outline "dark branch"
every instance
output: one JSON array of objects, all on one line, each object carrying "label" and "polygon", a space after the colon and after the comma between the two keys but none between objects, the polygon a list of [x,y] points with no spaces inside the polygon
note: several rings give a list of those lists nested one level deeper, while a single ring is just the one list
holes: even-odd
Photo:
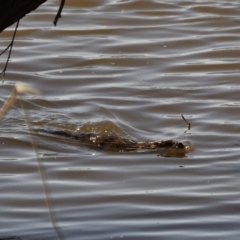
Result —
[{"label": "dark branch", "polygon": [[16,25],[12,40],[8,47],[0,54],[0,56],[4,53],[10,48],[7,61],[3,70],[1,74],[3,74],[3,77],[5,77],[5,73],[8,65],[9,60],[10,60],[12,49],[14,42],[14,41],[16,34],[19,24],[20,20],[19,20]]},{"label": "dark branch", "polygon": [[11,42],[6,49],[2,52],[1,51],[0,56],[4,54],[9,48],[10,46],[11,48]]},{"label": "dark branch", "polygon": [[59,18],[61,18],[61,13],[65,3],[65,0],[61,0],[60,6],[57,14],[55,17],[54,21],[53,22],[56,27]]},{"label": "dark branch", "polygon": [[37,8],[42,4],[46,2],[48,0],[0,0],[0,32],[2,32],[2,31],[21,19],[22,18],[27,14],[33,11]]}]

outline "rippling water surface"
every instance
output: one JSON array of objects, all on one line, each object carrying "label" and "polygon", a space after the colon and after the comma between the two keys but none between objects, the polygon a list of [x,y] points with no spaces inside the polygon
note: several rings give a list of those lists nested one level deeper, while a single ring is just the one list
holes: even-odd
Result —
[{"label": "rippling water surface", "polygon": [[[43,135],[33,136],[38,148],[39,161],[44,168],[44,182],[55,225],[63,239],[93,239],[97,240],[114,239],[185,239],[239,239],[240,233],[240,94],[240,61],[240,1],[146,0],[67,0],[57,27],[52,24],[60,1],[49,1],[21,20],[10,62],[0,96],[1,104],[5,101],[17,81],[28,84],[41,90],[42,96],[26,95],[22,96],[30,124],[34,129],[55,128],[74,131],[78,128],[86,132],[90,131],[114,133],[141,140],[174,139],[181,141],[188,141],[195,146],[195,150],[184,157],[166,157],[155,152],[115,153],[95,150],[80,146],[74,141]],[[18,236],[24,239],[58,239],[48,214],[42,183],[23,112],[18,102],[0,124],[0,236]],[[0,48],[1,52],[9,43],[14,30],[12,26],[0,34]],[[193,127],[189,131],[181,116],[181,112]],[[7,56],[3,55],[0,60],[0,66],[3,70]]]}]

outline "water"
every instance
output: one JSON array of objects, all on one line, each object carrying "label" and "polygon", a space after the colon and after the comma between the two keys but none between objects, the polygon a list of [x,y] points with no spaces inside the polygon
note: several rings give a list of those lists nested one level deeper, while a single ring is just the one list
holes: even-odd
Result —
[{"label": "water", "polygon": [[[156,153],[115,153],[89,149],[69,140],[47,136],[35,136],[40,163],[44,166],[45,184],[48,188],[48,198],[51,202],[56,224],[64,239],[139,239],[239,239],[240,231],[239,203],[240,195],[239,187],[240,169],[239,155],[240,151],[239,75],[240,39],[239,1],[187,1],[175,0],[169,1],[147,0],[85,0],[79,1],[67,0],[57,27],[52,24],[60,1],[49,1],[21,20],[5,81],[1,88],[1,103],[5,101],[17,81],[28,84],[42,91],[42,95],[36,96],[29,94],[22,96],[29,120],[33,128],[59,128],[74,131],[79,127],[85,131],[115,132],[141,140],[174,139],[181,141],[190,141],[196,148],[184,157],[165,157]],[[58,239],[49,219],[35,154],[32,148],[22,108],[18,102],[1,123],[0,141],[1,145],[0,170],[0,236],[18,236],[24,239]],[[0,51],[9,44],[14,29],[13,25],[0,34]],[[186,131],[187,126],[180,116],[181,112],[192,125],[191,130]],[[7,55],[0,58],[0,66],[3,70]]]}]

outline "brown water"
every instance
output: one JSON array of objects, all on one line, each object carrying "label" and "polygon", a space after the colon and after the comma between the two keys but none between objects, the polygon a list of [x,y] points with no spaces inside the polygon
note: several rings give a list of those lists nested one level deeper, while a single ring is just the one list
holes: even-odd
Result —
[{"label": "brown water", "polygon": [[[183,157],[165,157],[154,152],[138,153],[114,153],[89,149],[69,140],[58,139],[40,135],[34,138],[39,148],[39,159],[45,170],[45,182],[50,192],[48,196],[58,227],[65,239],[77,240],[134,239],[140,240],[159,239],[239,239],[240,235],[240,84],[240,10],[239,1],[141,0],[67,0],[57,28],[52,23],[60,1],[49,1],[37,10],[21,20],[5,81],[1,88],[1,102],[5,101],[16,82],[22,82],[42,90],[42,96],[24,95],[23,97],[32,128],[59,128],[73,131],[78,128],[87,131],[123,133],[140,140],[173,139],[192,142],[196,150]],[[0,236],[18,236],[24,239],[58,239],[49,218],[35,155],[32,149],[23,111],[18,103],[0,124],[0,217]],[[13,26],[0,33],[0,50],[4,49],[9,43],[14,30]],[[187,124],[181,119],[180,112],[193,124],[191,130],[185,132]],[[3,70],[7,55],[0,58],[0,66]]]}]

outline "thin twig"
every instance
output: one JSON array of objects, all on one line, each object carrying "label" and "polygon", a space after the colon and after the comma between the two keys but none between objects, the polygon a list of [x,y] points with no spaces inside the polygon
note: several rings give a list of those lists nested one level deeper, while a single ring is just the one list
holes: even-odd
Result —
[{"label": "thin twig", "polygon": [[188,129],[189,131],[191,128],[191,124],[187,121],[183,115],[182,113],[181,115],[182,119],[187,123]]},{"label": "thin twig", "polygon": [[57,235],[59,240],[63,240],[64,238],[57,224],[56,218],[53,210],[53,206],[50,196],[49,198],[50,192],[49,188],[47,184],[45,172],[38,155],[38,148],[34,141],[31,129],[30,122],[26,113],[26,111],[24,107],[23,101],[20,95],[19,97],[19,101],[24,113],[26,122],[27,124],[33,150],[34,150],[37,162],[38,169],[42,182],[42,187],[44,194],[45,198],[45,202],[47,207],[50,221]]},{"label": "thin twig", "polygon": [[16,25],[12,40],[8,47],[0,54],[1,55],[6,52],[8,48],[10,48],[7,61],[3,70],[1,74],[3,74],[3,83],[4,81],[5,74],[8,64],[8,63],[10,59],[11,54],[13,45],[14,43],[15,36],[19,25],[20,20],[19,20]]},{"label": "thin twig", "polygon": [[2,107],[0,111],[0,119],[1,121],[4,116],[8,111],[12,105],[16,102],[17,92],[16,88],[14,86],[14,88],[9,97],[5,102]]},{"label": "thin twig", "polygon": [[11,42],[6,49],[0,53],[0,56],[4,54],[9,48],[10,46],[11,48]]},{"label": "thin twig", "polygon": [[32,147],[35,153],[37,162],[38,169],[42,182],[42,188],[44,193],[45,201],[48,211],[50,221],[57,235],[59,240],[63,240],[65,238],[64,237],[59,228],[57,224],[57,223],[53,209],[53,205],[50,197],[49,196],[50,192],[48,187],[44,170],[38,155],[38,148],[34,141],[33,136],[31,133],[31,129],[30,122],[28,119],[24,106],[22,98],[21,99],[20,94],[27,93],[40,94],[40,93],[37,89],[21,84],[17,83],[14,88],[8,99],[6,101],[0,111],[0,120],[1,120],[10,108],[16,101],[17,100],[17,96],[19,96],[19,100],[21,107],[23,110],[28,128],[29,133],[31,140]]},{"label": "thin twig", "polygon": [[2,119],[6,114],[12,106],[13,106],[17,99],[17,96],[24,93],[30,93],[38,95],[40,95],[40,91],[32,87],[28,86],[18,83],[16,83],[14,88],[7,100],[5,102],[0,110],[0,122]]},{"label": "thin twig", "polygon": [[65,0],[61,0],[60,6],[57,14],[55,17],[54,21],[53,22],[56,27],[59,18],[61,18],[61,13],[65,3]]}]

